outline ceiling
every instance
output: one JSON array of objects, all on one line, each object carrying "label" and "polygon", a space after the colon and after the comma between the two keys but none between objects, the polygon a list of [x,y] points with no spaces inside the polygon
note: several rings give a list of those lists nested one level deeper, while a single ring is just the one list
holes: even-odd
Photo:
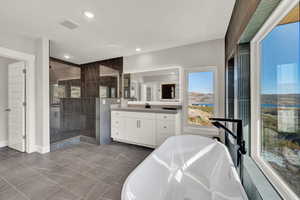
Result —
[{"label": "ceiling", "polygon": [[[141,0],[22,0],[1,0],[0,13],[0,21],[1,31],[8,33],[20,34],[25,36],[34,38],[44,36],[51,40],[50,53],[52,57],[64,59],[63,55],[68,53],[71,57],[68,61],[78,64],[115,57],[131,55],[204,41],[216,39],[224,37],[229,23],[235,0]],[[77,29],[71,30],[60,25],[66,18],[80,25]],[[89,10],[95,14],[95,18],[91,20],[86,19],[82,13]],[[142,52],[136,52],[135,48],[141,48]]]}]

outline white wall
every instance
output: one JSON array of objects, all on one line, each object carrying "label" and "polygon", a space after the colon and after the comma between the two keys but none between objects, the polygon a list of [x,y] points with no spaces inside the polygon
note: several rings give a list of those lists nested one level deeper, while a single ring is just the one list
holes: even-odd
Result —
[{"label": "white wall", "polygon": [[[224,116],[224,104],[225,79],[224,75],[225,71],[225,48],[224,39],[215,40],[202,42],[195,44],[172,48],[164,50],[147,53],[126,57],[124,57],[123,66],[124,73],[128,73],[136,71],[150,70],[173,66],[181,66],[182,68],[199,67],[216,66],[218,71],[218,91],[219,96],[218,100],[219,108],[219,117]],[[205,135],[204,131],[198,133]]]},{"label": "white wall", "polygon": [[17,35],[8,34],[0,33],[0,47],[2,47],[21,52],[34,55],[36,59],[35,67],[34,71],[35,87],[36,87],[34,92],[35,100],[35,107],[33,108],[35,115],[32,119],[26,119],[29,120],[34,120],[34,131],[33,129],[34,137],[34,141],[35,149],[39,152],[44,153],[49,151],[49,97],[49,79],[48,75],[49,63],[49,40],[44,38],[37,39],[33,39]]},{"label": "white wall", "polygon": [[35,48],[36,50],[35,43],[36,45],[36,40],[20,36],[9,34],[0,33],[0,47],[2,47],[14,50],[24,52],[22,53],[35,54]]},{"label": "white wall", "polygon": [[8,120],[7,111],[6,113],[5,109],[8,108],[8,65],[11,63],[16,62],[10,59],[0,57],[0,147],[6,146],[7,145],[8,135]]},{"label": "white wall", "polygon": [[203,42],[195,44],[178,47],[168,49],[164,50],[147,53],[126,57],[124,57],[124,65],[123,67],[124,73],[127,73],[138,70],[152,70],[156,68],[171,66],[180,66],[184,67],[199,66],[210,66],[214,65],[220,68],[224,68],[225,57],[224,42],[223,38],[218,40],[215,40]]},{"label": "white wall", "polygon": [[36,133],[37,131],[36,138],[36,146],[38,151],[42,153],[46,153],[50,151],[50,141],[49,118],[49,62],[49,40],[45,38],[40,38],[36,43],[36,101]]}]

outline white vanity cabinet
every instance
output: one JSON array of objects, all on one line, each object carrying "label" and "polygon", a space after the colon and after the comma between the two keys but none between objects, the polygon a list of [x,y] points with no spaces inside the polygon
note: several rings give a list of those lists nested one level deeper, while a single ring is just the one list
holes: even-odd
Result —
[{"label": "white vanity cabinet", "polygon": [[111,136],[114,140],[122,142],[134,144],[151,147],[156,147],[163,143],[169,136],[179,135],[180,126],[179,128],[178,124],[180,124],[179,113],[170,114],[158,113],[144,112],[122,111],[117,111],[112,111],[111,116],[112,117],[111,122]]},{"label": "white vanity cabinet", "polygon": [[118,112],[112,112],[111,115],[111,137],[113,138],[126,139],[126,135],[124,131],[120,131],[125,129],[125,119],[122,115],[122,113]]},{"label": "white vanity cabinet", "polygon": [[172,114],[157,114],[156,117],[157,124],[156,125],[156,143],[157,145],[161,145],[167,138],[171,136],[176,135],[176,115]]},{"label": "white vanity cabinet", "polygon": [[126,126],[124,131],[125,131],[127,136],[127,140],[137,144],[153,146],[155,146],[155,114],[151,113],[140,113],[129,112],[125,114],[128,116],[125,118]]}]

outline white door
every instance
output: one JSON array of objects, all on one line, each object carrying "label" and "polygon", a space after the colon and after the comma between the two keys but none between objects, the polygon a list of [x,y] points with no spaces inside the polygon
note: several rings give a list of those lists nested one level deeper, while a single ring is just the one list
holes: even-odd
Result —
[{"label": "white door", "polygon": [[9,65],[8,68],[8,126],[8,146],[21,152],[25,152],[25,86],[26,88],[25,81],[25,75],[24,71],[25,67],[25,62],[18,62]]}]

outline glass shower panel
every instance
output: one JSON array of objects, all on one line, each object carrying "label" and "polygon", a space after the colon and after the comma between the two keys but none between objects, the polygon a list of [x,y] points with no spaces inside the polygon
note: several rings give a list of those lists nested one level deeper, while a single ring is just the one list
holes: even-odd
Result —
[{"label": "glass shower panel", "polygon": [[50,93],[50,143],[53,143],[76,136],[80,136],[82,127],[81,105],[80,90],[81,86],[80,75],[81,71],[80,67],[71,65],[54,60],[50,59],[49,79]]}]

